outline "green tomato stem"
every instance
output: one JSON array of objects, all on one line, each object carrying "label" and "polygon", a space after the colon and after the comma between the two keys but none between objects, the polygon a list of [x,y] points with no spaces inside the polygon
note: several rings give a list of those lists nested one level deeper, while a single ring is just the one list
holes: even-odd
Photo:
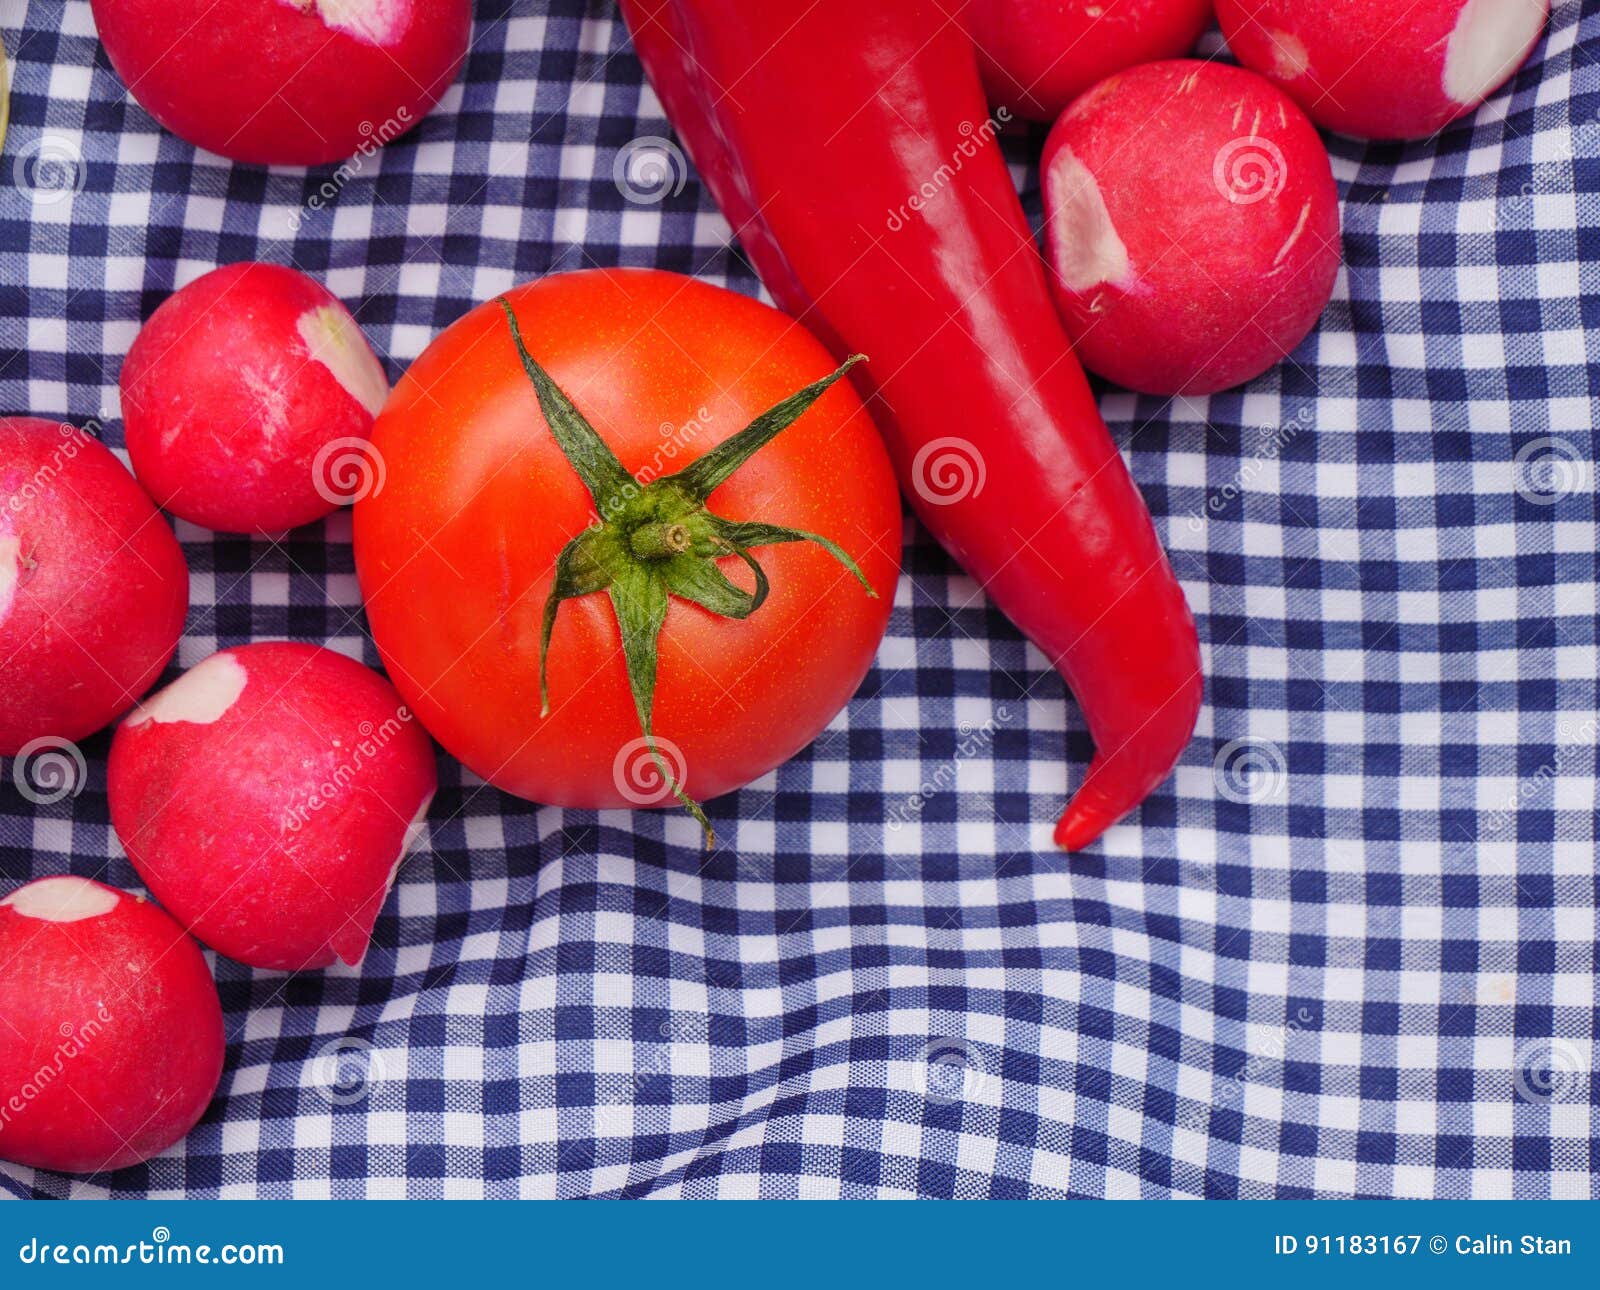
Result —
[{"label": "green tomato stem", "polygon": [[635,556],[645,560],[662,560],[687,552],[692,547],[692,538],[688,527],[680,522],[653,521],[643,524],[632,530],[629,536],[629,548]]},{"label": "green tomato stem", "polygon": [[[620,631],[627,674],[641,730],[653,761],[674,796],[701,825],[708,850],[716,841],[709,820],[661,755],[653,722],[659,636],[671,597],[687,600],[722,618],[739,621],[752,615],[768,597],[769,581],[750,548],[801,541],[818,545],[843,564],[872,597],[877,594],[850,556],[824,536],[757,521],[733,521],[709,511],[705,499],[748,459],[797,420],[864,356],[854,355],[832,373],[783,400],[676,474],[644,485],[628,475],[609,446],[528,351],[509,299],[498,297],[520,364],[534,386],[547,426],[567,462],[583,482],[601,519],[572,538],[558,556],[540,627],[540,716],[549,714],[547,667],[551,636],[560,602],[604,590],[609,595]],[[731,583],[716,562],[726,556],[737,556],[755,576],[754,592]]]}]

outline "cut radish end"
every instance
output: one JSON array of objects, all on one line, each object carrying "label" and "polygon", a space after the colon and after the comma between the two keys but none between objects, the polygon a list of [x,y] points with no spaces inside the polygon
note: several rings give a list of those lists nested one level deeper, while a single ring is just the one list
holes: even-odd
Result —
[{"label": "cut radish end", "polygon": [[0,901],[0,906],[8,907],[21,916],[54,923],[72,923],[105,915],[115,909],[121,898],[116,891],[76,876],[65,875],[33,882]]},{"label": "cut radish end", "polygon": [[19,579],[21,561],[20,554],[21,544],[18,538],[12,536],[0,538],[0,624],[9,614]]},{"label": "cut radish end", "polygon": [[348,966],[357,967],[364,959],[369,948],[377,917],[392,891],[405,860],[412,850],[426,826],[426,819],[434,794],[431,790],[424,796],[404,834],[400,850],[389,872],[381,899],[372,907],[370,917],[351,924],[335,938],[333,943],[338,959]]},{"label": "cut radish end", "polygon": [[1242,65],[1285,87],[1316,125],[1356,137],[1399,140],[1430,137],[1480,104],[1514,74],[1536,42],[1550,11],[1550,0],[1350,0],[1316,4],[1300,0],[1215,0],[1216,18],[1230,51]]},{"label": "cut radish end", "polygon": [[131,728],[150,723],[186,722],[207,725],[215,723],[232,707],[244,690],[248,677],[244,667],[233,654],[219,653],[195,666],[138,709],[125,723]]},{"label": "cut radish end", "polygon": [[313,14],[326,26],[378,47],[395,44],[405,32],[412,15],[412,0],[285,0],[290,6],[304,13]]},{"label": "cut radish end", "polygon": [[326,367],[345,390],[374,417],[381,410],[390,390],[382,368],[351,315],[341,304],[331,304],[303,312],[297,323],[297,330],[314,360]]},{"label": "cut radish end", "polygon": [[1052,219],[1056,269],[1069,290],[1081,292],[1103,284],[1120,284],[1129,276],[1129,255],[1115,228],[1096,179],[1068,148],[1059,149],[1047,177],[1054,203]]},{"label": "cut radish end", "polygon": [[1547,15],[1544,0],[1467,0],[1447,45],[1443,82],[1446,95],[1463,106],[1475,106],[1514,72],[1526,56],[1543,27]]}]

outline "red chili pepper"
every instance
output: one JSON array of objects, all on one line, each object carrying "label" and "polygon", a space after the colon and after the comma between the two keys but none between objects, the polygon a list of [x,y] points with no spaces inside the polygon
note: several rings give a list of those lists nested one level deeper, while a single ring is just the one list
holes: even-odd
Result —
[{"label": "red chili pepper", "polygon": [[986,111],[974,50],[959,24],[934,0],[623,0],[622,8],[644,66],[681,138],[773,297],[842,354],[859,351],[870,357],[853,373],[887,441],[908,497],[922,522],[1061,673],[1082,707],[1097,750],[1085,780],[1055,830],[1056,842],[1071,851],[1091,843],[1168,775],[1192,734],[1203,690],[1194,624],[1139,493],[1115,447],[1053,309],[1043,270]]}]

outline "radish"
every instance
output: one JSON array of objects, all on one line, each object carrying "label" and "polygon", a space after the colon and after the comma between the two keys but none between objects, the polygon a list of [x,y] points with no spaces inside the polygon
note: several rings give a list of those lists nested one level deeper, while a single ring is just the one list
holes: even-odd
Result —
[{"label": "radish", "polygon": [[276,534],[321,518],[380,482],[381,463],[372,457],[367,437],[389,390],[382,366],[348,310],[321,285],[294,269],[262,263],[239,263],[213,270],[181,288],[156,309],[129,349],[120,380],[126,442],[135,473],[156,501],[181,518],[217,531]]},{"label": "radish", "polygon": [[1338,199],[1326,150],[1316,131],[1292,101],[1265,80],[1233,66],[1183,59],[1143,65],[1110,77],[1073,103],[1048,136],[1042,164],[1048,250],[1058,306],[1084,366],[1127,388],[1158,394],[1205,394],[1251,380],[1292,350],[1314,325],[1330,297],[1340,264]]},{"label": "radish", "polygon": [[992,103],[1012,115],[1038,121],[1052,121],[1081,92],[1111,73],[1148,61],[1181,57],[1192,49],[1211,16],[1212,0],[973,0],[967,10],[967,23],[977,48],[984,84]]},{"label": "radish", "polygon": [[207,945],[250,966],[290,971],[360,961],[404,855],[419,833],[437,783],[431,743],[385,678],[339,653],[302,642],[262,642],[223,650],[204,660],[138,708],[118,730],[109,756],[108,787],[111,821],[132,862],[157,899]]},{"label": "radish", "polygon": [[1345,134],[1378,139],[1410,139],[1428,136],[1477,107],[1517,71],[1537,40],[1549,14],[1549,0],[1410,0],[1398,5],[1392,0],[1217,0],[1218,17],[1231,50],[1241,63],[1268,77],[1294,97],[1317,124]]},{"label": "radish", "polygon": [[173,654],[184,625],[188,600],[188,566],[171,530],[125,468],[102,443],[72,426],[30,418],[0,418],[0,709],[0,755],[15,756],[37,740],[76,741],[111,723],[153,685]]},{"label": "radish", "polygon": [[472,20],[470,0],[178,0],[92,0],[93,17],[110,61],[134,98],[161,124],[190,143],[236,161],[309,167],[373,151],[416,125],[453,82],[467,51]]},{"label": "radish", "polygon": [[197,945],[164,913],[145,900],[77,876],[55,876],[33,881],[0,900],[0,1157],[36,1168],[92,1174],[143,1162],[184,1137],[204,1113],[218,1085],[224,1058],[223,1018],[213,978]]}]

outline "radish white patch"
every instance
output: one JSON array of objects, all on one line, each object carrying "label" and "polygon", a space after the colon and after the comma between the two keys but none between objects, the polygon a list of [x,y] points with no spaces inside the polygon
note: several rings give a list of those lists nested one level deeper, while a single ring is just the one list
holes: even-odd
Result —
[{"label": "radish white patch", "polygon": [[1517,69],[1547,18],[1544,0],[1467,0],[1447,45],[1443,82],[1448,97],[1465,106],[1475,106]]},{"label": "radish white patch", "polygon": [[0,623],[4,622],[10,611],[20,577],[21,567],[21,542],[14,536],[0,537]]},{"label": "radish white patch", "polygon": [[192,668],[136,710],[126,723],[130,728],[150,723],[185,722],[206,725],[214,723],[225,715],[242,694],[248,679],[246,669],[232,653],[218,653]]},{"label": "radish white patch", "polygon": [[10,908],[20,915],[28,918],[57,923],[72,923],[104,915],[115,909],[121,898],[118,892],[85,879],[69,875],[62,875],[33,882],[0,901],[0,905]]},{"label": "radish white patch", "polygon": [[284,0],[292,7],[302,12],[314,14],[329,28],[344,32],[374,45],[383,46],[395,43],[404,32],[412,17],[411,0]]},{"label": "radish white patch", "polygon": [[388,384],[381,365],[351,315],[342,305],[336,303],[305,311],[297,321],[297,330],[313,359],[326,367],[345,390],[374,417],[381,410],[388,394]]},{"label": "radish white patch", "polygon": [[1056,156],[1046,178],[1054,204],[1051,220],[1055,267],[1069,290],[1082,292],[1103,284],[1120,284],[1129,276],[1128,250],[1116,231],[1095,176],[1065,147]]},{"label": "radish white patch", "polygon": [[391,891],[404,861],[416,845],[426,828],[426,818],[435,793],[430,791],[422,799],[412,819],[407,826],[398,855],[391,870],[385,891]]}]

